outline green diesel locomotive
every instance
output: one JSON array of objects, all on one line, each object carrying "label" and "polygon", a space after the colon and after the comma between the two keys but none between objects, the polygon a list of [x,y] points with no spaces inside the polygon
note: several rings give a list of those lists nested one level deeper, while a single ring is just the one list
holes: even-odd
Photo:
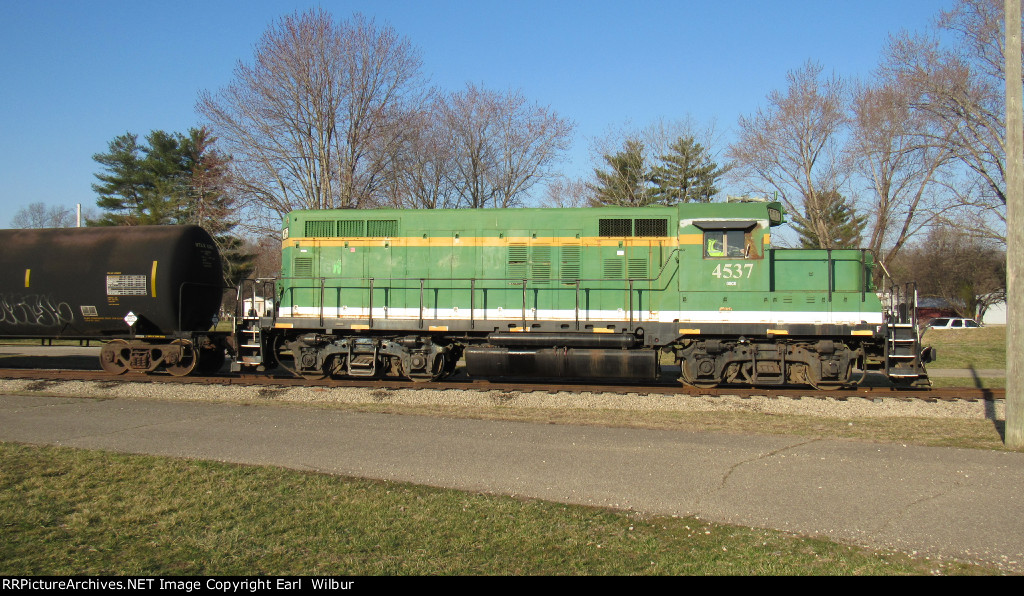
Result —
[{"label": "green diesel locomotive", "polygon": [[889,293],[885,309],[873,284],[874,257],[865,250],[780,250],[771,246],[771,230],[785,221],[780,203],[742,202],[620,208],[440,210],[321,210],[292,212],[284,222],[281,278],[248,282],[239,293],[244,312],[237,320],[236,369],[281,364],[304,377],[396,375],[413,379],[438,379],[452,373],[461,358],[469,376],[657,379],[662,372],[662,353],[672,354],[683,382],[704,388],[727,382],[754,385],[809,384],[816,387],[838,387],[855,383],[854,370],[879,369],[899,384],[928,383],[916,325],[912,292]]}]

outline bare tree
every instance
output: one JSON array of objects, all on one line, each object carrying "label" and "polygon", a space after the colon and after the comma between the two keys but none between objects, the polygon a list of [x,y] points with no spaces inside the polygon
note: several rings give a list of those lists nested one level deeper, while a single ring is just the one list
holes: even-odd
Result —
[{"label": "bare tree", "polygon": [[894,259],[912,236],[942,211],[943,187],[943,169],[954,155],[946,143],[935,142],[944,137],[948,129],[911,108],[917,99],[912,89],[900,85],[899,81],[883,79],[874,85],[858,84],[853,89],[851,127],[847,151],[852,171],[869,186],[868,198],[863,202],[862,212],[870,215],[868,246],[885,265]]},{"label": "bare tree", "polygon": [[522,203],[523,197],[535,185],[554,176],[553,166],[568,147],[574,125],[547,108],[530,103],[518,92],[500,93],[479,88],[469,83],[463,92],[454,93],[440,106],[444,128],[452,142],[451,180],[459,195],[459,206],[475,208],[490,207],[511,207]]},{"label": "bare tree", "polygon": [[775,90],[768,94],[768,108],[759,109],[752,117],[740,117],[738,139],[729,148],[728,155],[735,163],[734,175],[745,180],[755,192],[770,195],[777,193],[792,218],[806,228],[814,230],[818,238],[827,239],[833,237],[828,228],[828,194],[841,187],[845,178],[840,157],[839,137],[847,123],[843,95],[844,84],[837,76],[822,79],[822,66],[808,61],[804,66],[787,74],[788,87],[785,92]]},{"label": "bare tree", "polygon": [[458,206],[459,196],[452,173],[455,168],[455,142],[443,119],[445,101],[443,96],[435,96],[430,109],[411,116],[408,120],[405,143],[399,148],[394,160],[392,173],[393,191],[389,205],[400,208],[454,208]]},{"label": "bare tree", "polygon": [[[933,128],[940,133],[930,139],[935,146],[948,148],[964,168],[959,181],[948,188],[957,191],[958,203],[980,223],[974,233],[1003,240],[1005,223],[1005,125],[1004,120],[1005,92],[1003,16],[1003,0],[959,0],[951,10],[940,13],[937,23],[942,36],[901,34],[891,40],[884,66],[889,77],[912,90],[916,99],[911,107],[940,125]],[[958,219],[965,219],[962,211]],[[943,43],[951,38],[953,43]]]},{"label": "bare tree", "polygon": [[75,221],[75,214],[71,209],[63,206],[48,206],[41,202],[33,202],[19,209],[12,218],[11,223],[12,228],[61,228],[74,226]]},{"label": "bare tree", "polygon": [[981,319],[988,307],[1005,301],[1007,285],[1006,272],[1006,254],[998,242],[977,237],[960,227],[940,224],[931,228],[924,242],[912,247],[897,259],[893,272],[899,281],[917,281],[920,294],[943,298],[960,316]]},{"label": "bare tree", "polygon": [[691,115],[672,120],[660,118],[645,127],[638,133],[638,137],[653,157],[672,153],[672,147],[680,139],[692,139],[707,149],[710,157],[716,161],[721,161],[722,133],[718,130],[717,122],[713,120],[705,125],[697,123]]},{"label": "bare tree", "polygon": [[409,42],[389,27],[380,28],[360,15],[337,24],[323,9],[285,16],[265,32],[255,50],[253,63],[236,65],[233,82],[216,93],[202,92],[196,109],[210,121],[233,157],[234,181],[241,192],[253,205],[279,216],[295,208],[335,208],[372,206],[382,201],[396,149],[404,140],[405,120],[424,96],[420,58]]},{"label": "bare tree", "polygon": [[539,201],[540,207],[575,208],[588,206],[592,198],[592,191],[585,181],[578,179],[569,179],[565,177],[558,177],[551,181],[546,189],[544,198]]}]

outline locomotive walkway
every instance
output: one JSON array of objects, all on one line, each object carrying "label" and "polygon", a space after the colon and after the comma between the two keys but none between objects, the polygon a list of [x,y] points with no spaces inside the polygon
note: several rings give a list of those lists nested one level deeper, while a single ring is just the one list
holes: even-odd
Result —
[{"label": "locomotive walkway", "polygon": [[590,427],[359,413],[341,410],[199,402],[120,399],[94,399],[0,395],[0,440],[265,465],[632,510],[662,515],[695,515],[704,520],[816,535],[873,546],[997,565],[1009,573],[1024,573],[1024,453],[999,452],[780,437]]}]

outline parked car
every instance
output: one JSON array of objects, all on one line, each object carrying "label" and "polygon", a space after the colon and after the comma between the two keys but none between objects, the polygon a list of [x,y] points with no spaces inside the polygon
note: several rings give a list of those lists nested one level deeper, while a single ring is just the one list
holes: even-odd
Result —
[{"label": "parked car", "polygon": [[972,319],[943,317],[931,320],[927,325],[926,329],[959,329],[980,328],[981,324]]}]

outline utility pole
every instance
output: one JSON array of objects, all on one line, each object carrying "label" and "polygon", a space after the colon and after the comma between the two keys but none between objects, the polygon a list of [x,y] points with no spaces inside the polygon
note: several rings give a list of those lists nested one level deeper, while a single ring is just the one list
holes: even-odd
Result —
[{"label": "utility pole", "polygon": [[1024,188],[1024,107],[1022,103],[1021,28],[1021,0],[1004,0],[1005,26],[1006,121],[1007,217],[1007,286],[1006,367],[1005,446],[1017,449],[1024,447],[1024,345],[1024,279],[1021,274],[1024,267]]}]

